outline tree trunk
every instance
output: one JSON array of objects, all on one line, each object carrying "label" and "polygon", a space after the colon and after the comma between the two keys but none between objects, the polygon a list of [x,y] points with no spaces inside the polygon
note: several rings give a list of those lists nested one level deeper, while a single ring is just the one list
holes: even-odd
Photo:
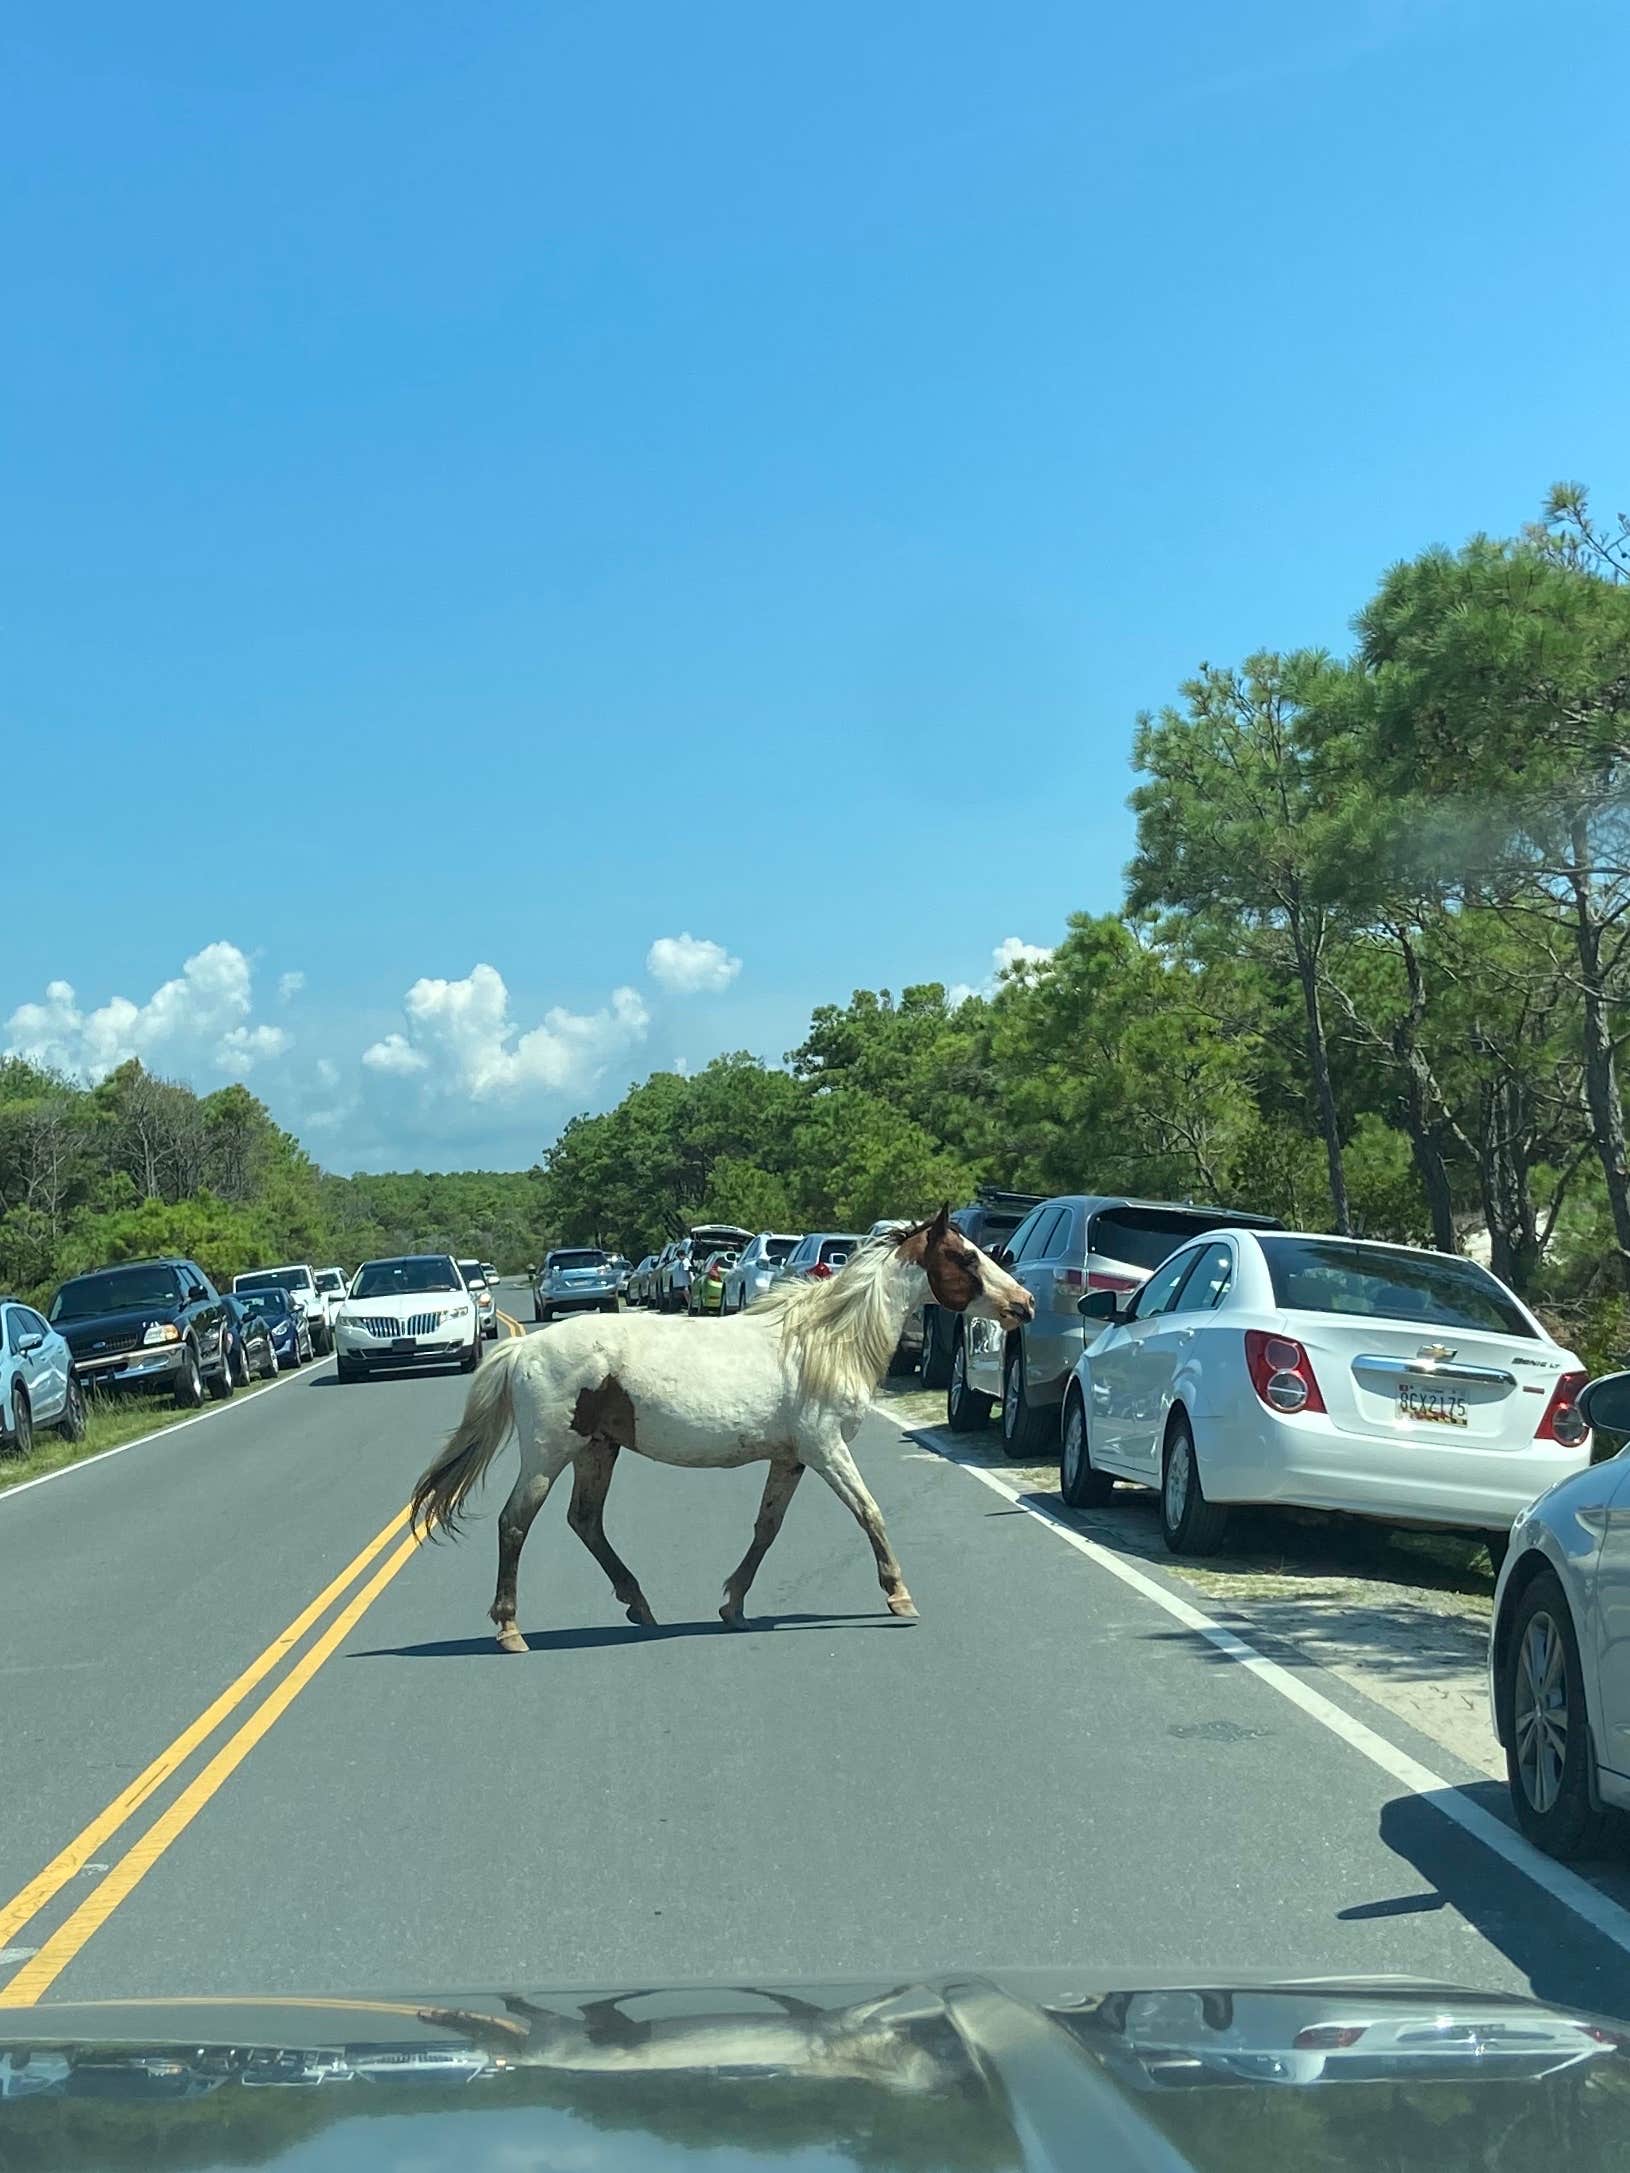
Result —
[{"label": "tree trunk", "polygon": [[1350,1234],[1351,1224],[1336,1105],[1330,1071],[1328,1049],[1319,990],[1318,962],[1300,927],[1293,925],[1293,938],[1306,1015],[1308,1057],[1314,1089],[1316,1111],[1326,1152],[1334,1229],[1341,1235]]},{"label": "tree trunk", "polygon": [[1595,1147],[1602,1166],[1617,1249],[1620,1279],[1630,1291],[1630,1163],[1609,1011],[1609,996],[1601,961],[1602,926],[1590,888],[1590,839],[1582,817],[1574,823],[1571,838],[1574,860],[1572,883],[1575,905],[1575,936],[1583,998],[1583,1043],[1585,1096]]},{"label": "tree trunk", "polygon": [[1440,1089],[1418,1046],[1419,1029],[1426,1010],[1425,977],[1414,944],[1399,932],[1397,939],[1409,991],[1409,1008],[1393,1029],[1393,1051],[1402,1069],[1404,1082],[1403,1108],[1414,1161],[1431,1217],[1433,1247],[1441,1252],[1457,1253],[1452,1190],[1441,1141],[1449,1120]]}]

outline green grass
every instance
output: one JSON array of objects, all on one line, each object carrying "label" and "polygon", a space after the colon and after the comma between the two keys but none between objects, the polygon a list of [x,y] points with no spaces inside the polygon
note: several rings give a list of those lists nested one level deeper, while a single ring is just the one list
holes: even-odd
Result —
[{"label": "green grass", "polygon": [[[125,1395],[87,1400],[87,1429],[84,1439],[74,1444],[53,1431],[36,1430],[32,1453],[24,1459],[0,1449],[0,1491],[165,1428],[195,1414],[177,1407],[168,1396]],[[238,1389],[234,1402],[252,1395],[273,1384],[257,1382],[251,1389]],[[214,1408],[207,1400],[202,1409]]]}]

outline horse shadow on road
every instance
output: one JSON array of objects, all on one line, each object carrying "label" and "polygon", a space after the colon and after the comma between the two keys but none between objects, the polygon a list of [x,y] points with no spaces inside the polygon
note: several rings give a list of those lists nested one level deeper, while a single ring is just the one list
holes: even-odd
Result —
[{"label": "horse shadow on road", "polygon": [[[528,1653],[566,1652],[706,1636],[735,1640],[758,1634],[803,1630],[843,1630],[911,1627],[885,1612],[859,1615],[801,1614],[770,1615],[752,1619],[739,1630],[727,1630],[717,1617],[660,1624],[655,1626],[625,1625],[580,1626],[524,1633]],[[492,1635],[441,1640],[354,1651],[345,1656],[351,1659],[390,1658],[429,1659],[482,1658],[505,1659],[514,1657],[501,1651]]]}]

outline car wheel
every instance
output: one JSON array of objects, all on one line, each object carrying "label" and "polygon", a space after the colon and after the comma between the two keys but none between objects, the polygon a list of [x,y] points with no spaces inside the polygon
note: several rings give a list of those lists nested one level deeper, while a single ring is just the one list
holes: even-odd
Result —
[{"label": "car wheel", "polygon": [[925,1388],[940,1388],[948,1386],[951,1372],[951,1353],[947,1341],[938,1324],[941,1317],[939,1307],[924,1307],[923,1320],[923,1344],[921,1364],[921,1375]]},{"label": "car wheel", "polygon": [[1005,1453],[1010,1460],[1025,1461],[1045,1452],[1049,1429],[1046,1412],[1037,1410],[1030,1404],[1026,1391],[1022,1345],[1010,1354],[1004,1374],[1001,1431]]},{"label": "car wheel", "polygon": [[359,1381],[366,1377],[366,1369],[360,1364],[341,1356],[336,1360],[336,1376],[339,1382],[348,1384]]},{"label": "car wheel", "polygon": [[481,1356],[481,1340],[478,1332],[469,1351],[461,1356],[458,1362],[460,1371],[467,1373],[475,1371]]},{"label": "car wheel", "polygon": [[887,1373],[889,1377],[902,1377],[915,1374],[918,1366],[918,1355],[897,1345],[888,1362]]},{"label": "car wheel", "polygon": [[264,1360],[259,1369],[262,1379],[275,1378],[279,1369],[276,1350],[268,1337],[264,1345]]},{"label": "car wheel", "polygon": [[1609,1817],[1592,1803],[1591,1786],[1594,1754],[1583,1693],[1579,1646],[1566,1597],[1555,1575],[1545,1570],[1521,1594],[1506,1643],[1497,1690],[1501,1731],[1506,1747],[1508,1785],[1518,1824],[1531,1843],[1557,1858],[1573,1858],[1599,1853],[1609,1829]]},{"label": "car wheel", "polygon": [[12,1454],[25,1459],[33,1452],[33,1427],[31,1407],[25,1390],[20,1381],[14,1384],[12,1398]]},{"label": "car wheel", "polygon": [[62,1417],[58,1422],[57,1432],[67,1441],[77,1443],[84,1438],[87,1428],[87,1417],[82,1387],[76,1374],[70,1372]]},{"label": "car wheel", "polygon": [[1203,1490],[1192,1431],[1186,1416],[1180,1411],[1174,1414],[1168,1433],[1163,1462],[1161,1492],[1161,1523],[1167,1549],[1175,1554],[1204,1554],[1216,1551],[1225,1535],[1228,1520],[1226,1509],[1207,1501]]},{"label": "car wheel", "polygon": [[246,1343],[240,1338],[230,1348],[230,1368],[234,1384],[239,1387],[251,1386],[252,1376]]},{"label": "car wheel", "polygon": [[947,1394],[947,1423],[951,1431],[962,1433],[975,1431],[987,1424],[993,1401],[989,1395],[971,1388],[967,1380],[965,1339],[958,1333],[953,1351]]},{"label": "car wheel", "polygon": [[208,1378],[208,1391],[212,1400],[223,1401],[231,1397],[237,1385],[232,1367],[230,1346],[226,1345],[223,1340],[218,1371]]},{"label": "car wheel", "polygon": [[204,1401],[204,1387],[196,1351],[190,1343],[183,1348],[182,1364],[175,1381],[174,1400],[177,1407],[184,1409],[195,1409]]},{"label": "car wheel", "polygon": [[1073,1508],[1090,1508],[1104,1506],[1112,1498],[1113,1482],[1109,1475],[1096,1469],[1092,1463],[1084,1402],[1079,1392],[1072,1388],[1066,1400],[1060,1451],[1060,1493],[1065,1504]]}]

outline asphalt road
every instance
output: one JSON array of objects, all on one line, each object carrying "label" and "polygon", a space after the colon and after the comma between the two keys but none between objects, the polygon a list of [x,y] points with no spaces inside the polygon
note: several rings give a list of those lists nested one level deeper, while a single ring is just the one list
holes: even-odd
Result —
[{"label": "asphalt road", "polygon": [[[28,1972],[67,1952],[42,2001],[171,1994],[360,1992],[509,1985],[840,1976],[1068,1962],[1119,1980],[1389,1973],[1537,1992],[1630,2015],[1630,1952],[1454,1826],[1339,1736],[971,1476],[874,1420],[857,1445],[924,1617],[912,1627],[883,1614],[866,1545],[833,1496],[806,1481],[754,1589],[755,1629],[726,1634],[713,1609],[753,1522],[761,1473],[679,1474],[623,1457],[607,1523],[663,1620],[657,1632],[632,1629],[551,1499],[521,1565],[522,1658],[496,1651],[487,1621],[496,1546],[490,1516],[457,1545],[418,1550],[391,1576],[394,1533],[252,1686],[22,1923],[7,1927],[6,1906],[238,1678],[389,1523],[462,1406],[463,1379],[422,1377],[339,1388],[325,1363],[260,1398],[0,1502],[0,2003],[27,1995]],[[376,1578],[381,1588],[320,1654],[349,1600]],[[1364,1708],[1369,1727],[1424,1755],[1386,1714]],[[1470,1773],[1447,1772],[1493,1806],[1499,1793]],[[485,1506],[496,1509],[514,1466],[509,1450]]]}]

